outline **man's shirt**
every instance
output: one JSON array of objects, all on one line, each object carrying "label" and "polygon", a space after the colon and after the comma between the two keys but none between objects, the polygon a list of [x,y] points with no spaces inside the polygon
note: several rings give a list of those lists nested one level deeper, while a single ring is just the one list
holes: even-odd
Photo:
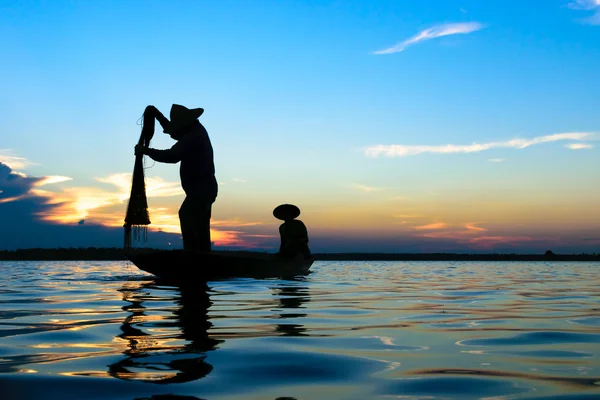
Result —
[{"label": "man's shirt", "polygon": [[182,187],[187,195],[198,195],[213,201],[216,198],[218,189],[215,173],[213,150],[210,140],[206,131],[201,124],[202,129],[189,133],[184,136],[174,145],[169,149],[165,150],[149,149],[147,154],[154,160],[158,162],[173,163],[181,162],[180,167],[180,176]]}]

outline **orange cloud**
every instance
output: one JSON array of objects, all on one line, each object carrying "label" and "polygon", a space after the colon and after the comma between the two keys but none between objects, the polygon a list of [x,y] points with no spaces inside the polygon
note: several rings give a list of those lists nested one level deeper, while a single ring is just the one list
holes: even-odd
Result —
[{"label": "orange cloud", "polygon": [[531,241],[535,239],[528,236],[483,236],[481,237],[471,238],[468,242],[475,243],[495,244],[510,243],[526,241]]},{"label": "orange cloud", "polygon": [[[443,229],[450,227],[444,223],[437,223],[414,228],[416,229],[427,230],[429,229],[434,230],[439,229],[439,231],[418,233],[416,236],[435,239],[441,239],[454,240],[457,244],[472,245],[484,249],[493,247],[500,244],[508,245],[537,240],[532,237],[523,235],[517,236],[495,235],[488,235],[478,236],[488,229],[476,226],[476,223],[466,223],[463,225],[464,229]],[[554,240],[546,238],[541,240]]]},{"label": "orange cloud", "polygon": [[523,242],[537,240],[529,236],[511,236],[497,235],[473,236],[488,229],[477,227],[469,223],[465,225],[466,230],[451,230],[435,232],[425,232],[416,236],[437,239],[444,239],[453,240],[457,243],[462,244],[471,244],[481,248],[492,248],[496,245],[501,244],[517,244]]},{"label": "orange cloud", "polygon": [[[183,195],[184,193],[179,183],[175,182],[167,182],[159,177],[145,177],[145,182],[146,194],[148,198],[159,197],[168,197],[172,196]],[[127,173],[116,173],[103,178],[96,178],[97,181],[103,183],[111,184],[117,187],[119,195],[119,201],[123,202],[129,198],[131,190],[131,174]]]},{"label": "orange cloud", "polygon": [[475,226],[475,223],[468,223],[464,225],[467,230],[478,231],[486,231],[487,229],[480,227]]},{"label": "orange cloud", "polygon": [[[99,182],[114,185],[117,190],[108,190],[98,187],[71,187],[46,190],[44,186],[73,180],[63,176],[49,176],[41,178],[35,178],[28,193],[7,198],[0,199],[0,203],[15,201],[30,196],[43,198],[46,205],[52,206],[36,214],[41,220],[61,224],[73,224],[83,220],[89,223],[113,227],[123,227],[126,204],[130,193],[131,175],[126,173],[119,173],[95,179]],[[261,238],[272,238],[272,235],[249,235],[237,229],[264,224],[261,222],[243,221],[237,218],[229,220],[211,220],[211,225],[219,228],[211,228],[211,238],[216,244],[221,246],[232,245],[249,248],[259,246]],[[160,231],[177,234],[181,232],[177,210],[166,207],[149,207],[152,224],[147,228],[151,231]],[[170,197],[184,194],[179,183],[167,182],[159,178],[146,178],[146,193],[148,198],[159,197]],[[26,174],[14,172],[12,174],[27,178]]]},{"label": "orange cloud", "polygon": [[20,195],[18,196],[17,196],[5,198],[0,199],[0,204],[16,201],[22,199],[26,197],[26,195]]},{"label": "orange cloud", "polygon": [[43,220],[61,223],[73,223],[83,219],[87,219],[92,211],[98,209],[111,206],[120,202],[118,193],[108,192],[98,188],[84,187],[78,188],[67,188],[58,193],[44,190],[32,189],[31,193],[37,196],[46,197],[48,205],[56,205],[51,210],[38,214]]},{"label": "orange cloud", "polygon": [[211,225],[216,226],[227,226],[244,227],[251,226],[262,225],[265,223],[263,222],[242,222],[242,221],[238,219],[235,219],[231,220],[219,220],[211,221]]},{"label": "orange cloud", "polygon": [[443,222],[437,222],[439,223],[434,223],[426,225],[419,226],[415,226],[414,229],[419,230],[432,230],[443,229],[447,227],[447,224]]}]

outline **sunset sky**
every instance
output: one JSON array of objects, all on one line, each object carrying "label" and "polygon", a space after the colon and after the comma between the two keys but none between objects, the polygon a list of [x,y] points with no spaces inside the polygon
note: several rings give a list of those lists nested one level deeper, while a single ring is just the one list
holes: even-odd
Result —
[{"label": "sunset sky", "polygon": [[[424,1],[420,0],[76,1],[0,1],[0,39],[2,87],[0,100],[0,249],[37,247],[120,246],[134,160],[133,148],[140,134],[139,120],[146,105],[153,104],[167,116],[172,102],[206,109],[200,120],[207,128],[214,148],[219,194],[213,207],[212,234],[216,245],[273,250],[278,244],[278,222],[271,212],[280,203],[296,203],[309,230],[312,251],[418,252],[441,251],[482,252],[600,252],[600,0],[514,0],[495,2],[476,0]],[[181,248],[177,211],[183,199],[176,166],[156,163],[146,157],[146,183],[152,223],[147,246]],[[175,143],[158,128],[150,147],[167,149]]]}]

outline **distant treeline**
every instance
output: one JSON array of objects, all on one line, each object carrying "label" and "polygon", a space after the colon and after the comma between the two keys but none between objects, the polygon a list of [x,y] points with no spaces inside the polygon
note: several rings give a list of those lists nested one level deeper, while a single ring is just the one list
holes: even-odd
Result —
[{"label": "distant treeline", "polygon": [[544,254],[499,254],[495,253],[489,254],[438,253],[325,253],[315,255],[317,260],[340,261],[600,261],[600,255],[596,254],[556,254],[552,253]]},{"label": "distant treeline", "polygon": [[30,261],[39,260],[127,260],[123,248],[100,248],[90,247],[88,248],[55,248],[51,249],[43,248],[21,249],[10,251],[5,250],[0,252],[0,260]]},{"label": "distant treeline", "polygon": [[[600,261],[600,254],[556,254],[548,251],[543,254],[473,254],[451,253],[318,253],[314,255],[317,260],[340,261]],[[43,260],[75,260],[79,261],[106,260],[127,260],[123,248],[99,248],[91,247],[87,248],[25,249],[0,251],[0,260],[26,261]],[[143,249],[143,251],[152,251],[155,249]],[[215,252],[226,252],[226,250],[220,250]]]}]

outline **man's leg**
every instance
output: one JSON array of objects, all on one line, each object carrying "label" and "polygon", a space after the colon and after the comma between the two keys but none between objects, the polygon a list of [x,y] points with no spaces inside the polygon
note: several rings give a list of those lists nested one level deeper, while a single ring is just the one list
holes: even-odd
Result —
[{"label": "man's leg", "polygon": [[179,213],[185,250],[193,250],[205,252],[210,252],[211,248],[210,229],[210,220],[211,216],[212,202],[207,200],[201,196],[188,195],[183,203]]},{"label": "man's leg", "polygon": [[212,203],[205,200],[201,200],[198,205],[197,232],[199,251],[210,252],[211,250],[210,223],[211,215]]},{"label": "man's leg", "polygon": [[179,210],[179,216],[184,250],[193,250],[197,249],[197,235],[195,227],[194,199],[187,195]]}]

